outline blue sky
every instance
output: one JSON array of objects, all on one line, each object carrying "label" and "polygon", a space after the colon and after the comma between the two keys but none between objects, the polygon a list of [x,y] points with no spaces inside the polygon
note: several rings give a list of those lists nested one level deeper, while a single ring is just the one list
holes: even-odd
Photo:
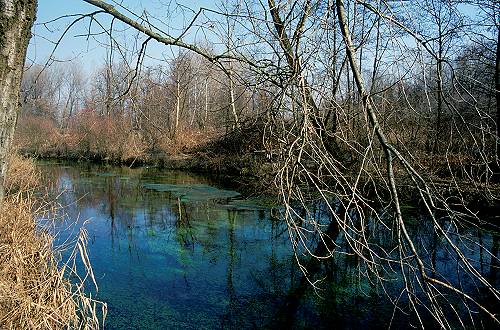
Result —
[{"label": "blue sky", "polygon": [[[54,48],[54,44],[60,37],[64,31],[76,17],[64,17],[65,15],[88,14],[98,9],[80,0],[39,0],[37,18],[33,31],[33,35],[28,50],[27,63],[33,63],[44,64]],[[102,35],[88,38],[89,19],[87,18],[74,25],[64,37],[52,57],[57,61],[74,61],[80,64],[87,71],[91,71],[105,60],[110,37]],[[152,1],[130,0],[116,1],[132,11],[139,14],[146,10],[151,17],[161,18],[164,22],[168,22],[170,26],[162,25],[171,35],[177,36],[184,25],[195,14],[188,10],[180,11],[178,4],[188,7],[196,12],[201,7],[214,8],[214,2],[207,0],[171,1],[152,0]],[[120,44],[126,48],[133,49],[135,45],[133,39],[137,34],[134,30],[116,22],[114,36]],[[148,55],[154,58],[169,58],[176,50],[152,41],[148,45]],[[110,23],[110,18],[104,14],[100,14],[98,18],[102,25],[108,29]],[[102,29],[94,22],[92,32],[102,32]],[[185,37],[190,41],[195,38],[194,34]],[[167,17],[165,13],[169,12],[168,5],[170,5],[171,16]],[[139,45],[145,38],[141,35]],[[57,21],[47,24],[43,24],[55,20]],[[176,7],[178,11],[173,11]]]}]

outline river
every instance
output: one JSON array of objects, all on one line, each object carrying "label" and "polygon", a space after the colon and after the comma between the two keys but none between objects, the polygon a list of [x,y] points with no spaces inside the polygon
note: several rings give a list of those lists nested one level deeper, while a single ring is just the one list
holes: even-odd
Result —
[{"label": "river", "polygon": [[[87,249],[98,286],[97,298],[107,303],[106,329],[166,329],[177,328],[190,329],[315,328],[386,328],[390,325],[398,327],[408,322],[383,298],[380,288],[360,276],[356,258],[345,257],[335,261],[335,267],[326,263],[320,269],[325,280],[319,284],[320,290],[316,291],[304,281],[303,275],[296,265],[286,224],[278,215],[279,209],[273,199],[260,197],[245,198],[216,179],[190,173],[146,168],[135,169],[84,164],[39,163],[51,192],[63,208],[59,209],[51,227],[56,234],[56,246],[72,240],[83,226],[88,231],[89,239]],[[449,259],[437,252],[438,263],[445,267]],[[68,251],[61,253],[64,260]]]}]

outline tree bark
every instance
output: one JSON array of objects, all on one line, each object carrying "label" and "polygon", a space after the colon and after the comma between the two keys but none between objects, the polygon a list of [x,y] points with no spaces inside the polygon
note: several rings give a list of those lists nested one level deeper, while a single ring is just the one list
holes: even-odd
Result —
[{"label": "tree bark", "polygon": [[438,34],[438,57],[436,65],[437,75],[437,89],[436,93],[437,101],[437,114],[435,124],[435,128],[434,141],[432,151],[433,155],[440,155],[439,142],[441,135],[441,126],[443,107],[443,58],[443,33],[441,25],[441,22],[439,22]]},{"label": "tree bark", "polygon": [[497,160],[500,160],[500,26],[497,26],[497,42],[496,55],[495,78],[495,85],[496,111],[497,145]]},{"label": "tree bark", "polygon": [[235,101],[234,88],[234,84],[232,74],[232,66],[230,63],[230,68],[229,68],[227,76],[228,76],[230,87],[230,104],[231,112],[233,117],[233,121],[232,130],[237,129],[239,129],[240,125],[239,124],[239,120],[236,108]]},{"label": "tree bark", "polygon": [[180,86],[180,81],[177,81],[176,92],[176,103],[175,122],[175,126],[174,128],[173,137],[177,137],[179,124],[180,110],[181,95]]},{"label": "tree bark", "polygon": [[205,111],[203,124],[203,128],[205,129],[207,125],[208,119],[208,79],[208,75],[205,82]]},{"label": "tree bark", "polygon": [[4,192],[4,183],[7,166],[7,161],[20,107],[20,88],[25,59],[26,51],[31,34],[31,28],[35,19],[37,3],[37,0],[0,0],[0,206],[1,208]]}]

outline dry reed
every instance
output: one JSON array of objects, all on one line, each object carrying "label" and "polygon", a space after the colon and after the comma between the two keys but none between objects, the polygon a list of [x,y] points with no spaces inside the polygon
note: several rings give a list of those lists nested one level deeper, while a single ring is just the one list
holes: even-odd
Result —
[{"label": "dry reed", "polygon": [[41,178],[33,161],[16,156],[11,159],[6,186],[8,194],[3,203],[0,216],[0,328],[13,329],[59,329],[63,328],[94,329],[99,328],[102,324],[98,317],[97,307],[101,305],[103,318],[106,313],[106,305],[84,295],[82,278],[76,274],[76,261],[79,257],[88,270],[84,278],[93,278],[85,248],[86,242],[86,233],[81,231],[69,261],[63,264],[59,260],[59,253],[53,248],[53,238],[48,232],[35,223],[36,216],[47,211],[47,203],[43,204],[33,198],[33,191]]}]

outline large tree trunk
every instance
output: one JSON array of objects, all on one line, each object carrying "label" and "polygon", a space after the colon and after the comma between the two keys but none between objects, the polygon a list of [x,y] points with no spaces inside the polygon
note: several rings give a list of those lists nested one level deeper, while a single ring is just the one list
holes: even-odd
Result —
[{"label": "large tree trunk", "polygon": [[37,0],[0,0],[0,107],[0,208],[4,192],[4,182],[7,165],[7,158],[10,148],[17,120],[18,113],[20,108],[20,86],[24,65],[26,51],[31,34],[31,28],[35,19]]},{"label": "large tree trunk", "polygon": [[500,25],[497,28],[497,43],[496,54],[495,77],[495,87],[496,109],[497,141],[497,161],[500,160],[500,128]]}]

